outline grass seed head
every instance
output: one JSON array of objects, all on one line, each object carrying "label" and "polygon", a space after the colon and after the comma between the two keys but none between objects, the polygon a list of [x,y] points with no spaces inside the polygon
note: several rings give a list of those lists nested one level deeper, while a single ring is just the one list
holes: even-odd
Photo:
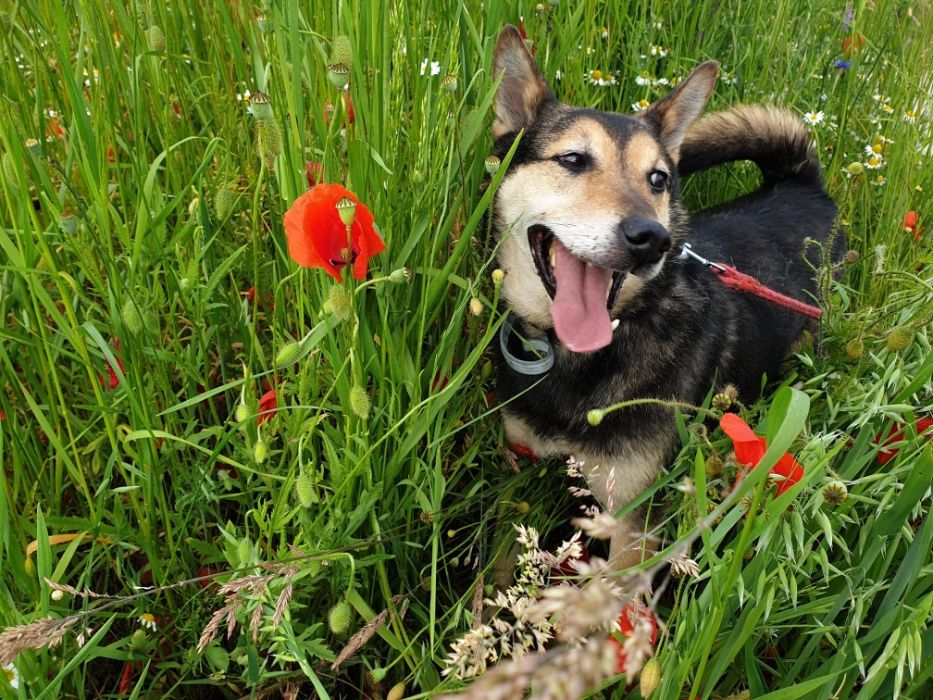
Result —
[{"label": "grass seed head", "polygon": [[334,38],[331,56],[331,64],[342,64],[349,68],[352,67],[352,60],[353,56],[351,43],[349,37],[345,35],[339,35]]},{"label": "grass seed head", "polygon": [[133,301],[128,299],[125,303],[121,311],[121,316],[125,327],[131,334],[135,335],[141,332],[143,328],[143,323],[141,315],[137,307]]},{"label": "grass seed head", "polygon": [[342,600],[335,604],[330,610],[328,614],[328,624],[330,629],[334,634],[341,635],[347,632],[352,621],[353,610],[348,603]]},{"label": "grass seed head", "polygon": [[4,152],[2,159],[2,168],[4,176],[11,189],[15,190],[17,187],[17,179],[14,160],[12,154],[9,152]]},{"label": "grass seed head", "polygon": [[257,144],[259,153],[263,166],[268,170],[272,170],[276,159],[283,151],[283,137],[281,127],[275,119],[270,120],[258,123],[258,137]]},{"label": "grass seed head", "polygon": [[214,211],[219,221],[225,220],[232,210],[234,202],[234,195],[228,185],[224,184],[216,191],[214,199]]},{"label": "grass seed head", "polygon": [[858,360],[864,352],[864,341],[860,338],[853,338],[848,340],[845,346],[845,354],[852,360]]}]

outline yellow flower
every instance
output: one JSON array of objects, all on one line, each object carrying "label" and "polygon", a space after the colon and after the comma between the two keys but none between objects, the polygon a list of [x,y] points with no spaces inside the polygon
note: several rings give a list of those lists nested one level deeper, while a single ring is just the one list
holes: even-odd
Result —
[{"label": "yellow flower", "polygon": [[152,614],[147,612],[140,615],[138,619],[141,627],[155,632],[158,628],[156,617]]}]

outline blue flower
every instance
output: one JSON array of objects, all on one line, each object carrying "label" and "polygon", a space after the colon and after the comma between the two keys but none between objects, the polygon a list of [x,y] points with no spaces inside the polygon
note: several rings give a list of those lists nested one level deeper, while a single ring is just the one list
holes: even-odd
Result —
[{"label": "blue flower", "polygon": [[841,72],[846,70],[851,67],[851,61],[842,59],[838,59],[834,63],[835,68]]}]

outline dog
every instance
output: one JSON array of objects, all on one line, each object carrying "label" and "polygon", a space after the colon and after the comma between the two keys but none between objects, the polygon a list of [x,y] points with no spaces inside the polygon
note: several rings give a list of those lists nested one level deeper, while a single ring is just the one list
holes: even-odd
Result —
[{"label": "dog", "polygon": [[[502,29],[493,55],[494,76],[501,79],[494,101],[493,152],[503,160],[521,135],[494,198],[491,216],[498,266],[504,272],[500,294],[513,316],[500,337],[496,381],[507,440],[543,457],[575,455],[594,495],[609,512],[616,512],[645,490],[679,447],[673,411],[659,405],[641,405],[607,413],[597,426],[587,422],[588,410],[631,399],[655,398],[699,405],[715,383],[734,385],[745,403],[758,397],[764,377],[773,378],[812,320],[749,294],[725,287],[704,264],[677,254],[687,242],[703,257],[729,264],[781,293],[806,302],[818,296],[814,272],[821,256],[805,239],[833,248],[833,259],[840,258],[845,240],[835,230],[836,206],[823,187],[821,169],[801,118],[772,106],[740,106],[701,118],[719,75],[716,61],[702,63],[667,95],[638,114],[620,114],[572,107],[558,102],[515,27]],[[730,202],[688,216],[680,199],[680,177],[737,159],[753,161],[764,178],[759,190]],[[645,544],[645,513],[637,510],[621,519],[610,541],[610,564],[617,570],[639,564],[651,548]]]}]

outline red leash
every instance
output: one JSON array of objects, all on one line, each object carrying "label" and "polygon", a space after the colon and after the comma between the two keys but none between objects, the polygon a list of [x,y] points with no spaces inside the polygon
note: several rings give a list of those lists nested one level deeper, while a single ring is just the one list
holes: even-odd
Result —
[{"label": "red leash", "polygon": [[688,244],[684,244],[680,257],[691,257],[717,273],[717,277],[724,286],[744,292],[750,293],[776,305],[815,319],[819,319],[822,313],[821,309],[783,294],[766,286],[753,277],[737,270],[733,267],[722,263],[714,263],[695,253]]}]

